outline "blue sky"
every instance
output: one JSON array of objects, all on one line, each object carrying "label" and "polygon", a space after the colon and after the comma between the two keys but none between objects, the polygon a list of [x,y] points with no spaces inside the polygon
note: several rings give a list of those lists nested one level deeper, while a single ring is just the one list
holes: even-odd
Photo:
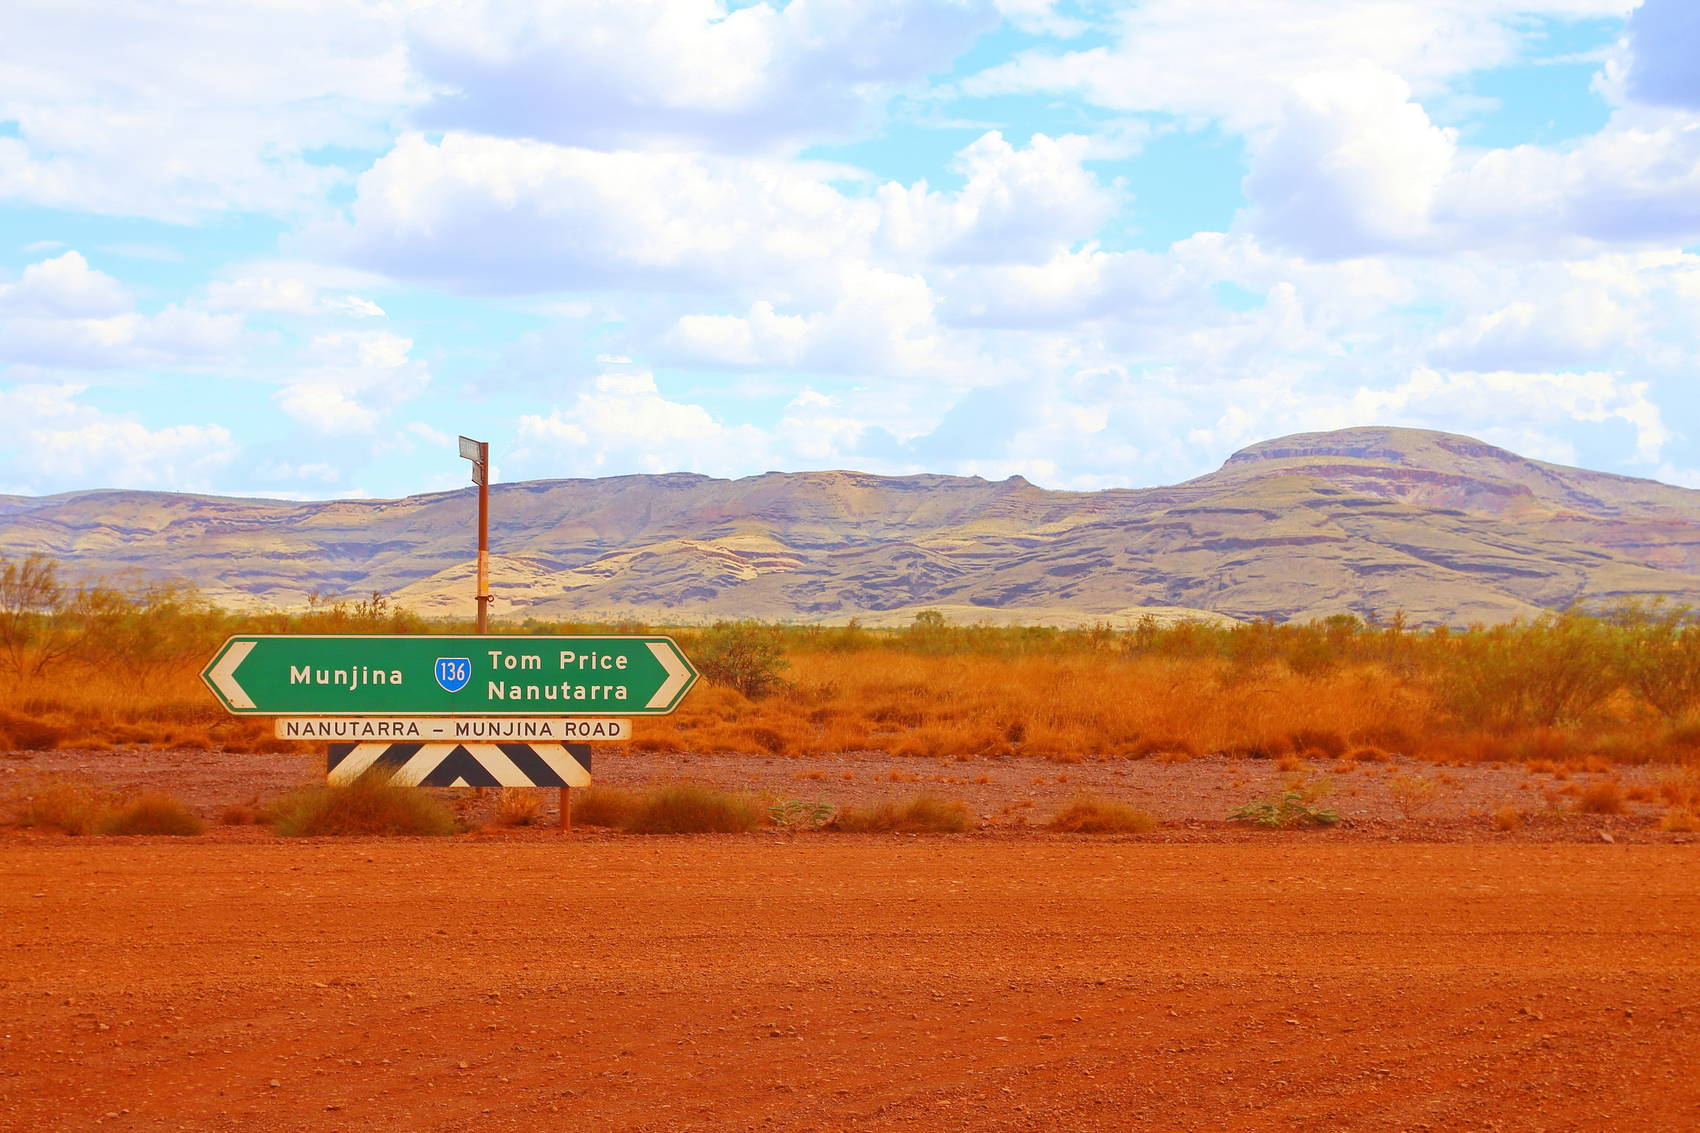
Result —
[{"label": "blue sky", "polygon": [[491,441],[498,480],[679,471],[727,476],[819,468],[969,474],[1085,489],[1169,483],[1210,470],[1243,445],[1292,432],[1390,423],[1469,433],[1543,459],[1700,485],[1700,7],[1689,0],[1158,0],[1137,4],[1040,0],[619,0],[282,0],[265,6],[17,0],[0,9],[0,418],[0,492],[34,494],[109,486],[311,498],[403,495],[465,484],[455,434]]}]

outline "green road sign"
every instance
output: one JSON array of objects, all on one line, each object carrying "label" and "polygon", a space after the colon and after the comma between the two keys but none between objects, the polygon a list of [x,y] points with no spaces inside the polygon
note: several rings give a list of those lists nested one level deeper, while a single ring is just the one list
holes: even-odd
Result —
[{"label": "green road sign", "polygon": [[229,639],[200,675],[227,709],[234,714],[360,716],[364,715],[537,716],[658,715],[673,712],[698,675],[670,637],[628,636],[239,635]]}]

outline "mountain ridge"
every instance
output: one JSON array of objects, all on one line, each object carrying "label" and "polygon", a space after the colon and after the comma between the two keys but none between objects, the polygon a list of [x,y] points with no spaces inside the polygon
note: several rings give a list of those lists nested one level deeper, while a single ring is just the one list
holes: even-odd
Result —
[{"label": "mountain ridge", "polygon": [[[895,478],[850,470],[760,474],[729,480],[688,473],[526,481],[491,486],[493,576],[497,615],[693,621],[744,616],[800,621],[893,618],[922,607],[984,612],[987,618],[1078,624],[1081,619],[1127,620],[1140,615],[1299,619],[1348,612],[1372,617],[1403,609],[1414,624],[1502,622],[1578,601],[1651,594],[1700,603],[1700,490],[1533,460],[1464,435],[1376,426],[1275,438],[1239,449],[1217,470],[1176,485],[1081,492],[1043,489],[1016,475],[999,481],[929,473]],[[47,552],[76,574],[186,578],[223,605],[300,606],[314,591],[339,596],[382,591],[427,615],[465,615],[469,603],[475,492],[471,488],[385,500],[289,501],[100,488],[40,497],[0,496],[0,556]]]}]

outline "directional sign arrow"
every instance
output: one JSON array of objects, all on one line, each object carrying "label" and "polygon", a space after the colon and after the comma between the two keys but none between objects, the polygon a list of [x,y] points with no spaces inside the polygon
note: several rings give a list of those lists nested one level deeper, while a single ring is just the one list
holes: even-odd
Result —
[{"label": "directional sign arrow", "polygon": [[450,716],[576,717],[658,715],[673,712],[698,676],[672,638],[616,635],[511,636],[481,635],[241,635],[229,639],[201,673],[205,684],[232,714],[357,717]]},{"label": "directional sign arrow", "polygon": [[255,704],[235,678],[234,671],[244,661],[255,646],[254,641],[237,641],[230,645],[210,666],[205,678],[215,691],[223,696],[233,708],[253,709]]},{"label": "directional sign arrow", "polygon": [[646,643],[655,658],[667,674],[667,678],[651,698],[646,707],[652,709],[675,702],[677,697],[688,684],[693,681],[696,675],[677,648],[669,639],[666,643],[658,642]]}]

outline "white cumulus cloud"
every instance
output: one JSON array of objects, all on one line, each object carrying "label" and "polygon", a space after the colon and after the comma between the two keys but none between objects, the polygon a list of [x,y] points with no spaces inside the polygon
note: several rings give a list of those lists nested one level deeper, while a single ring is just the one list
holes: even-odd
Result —
[{"label": "white cumulus cloud", "polygon": [[351,294],[328,294],[309,280],[293,277],[278,277],[248,275],[229,280],[213,280],[207,287],[207,304],[210,309],[312,316],[327,315],[360,318],[382,317],[386,312],[373,301]]},{"label": "white cumulus cloud", "polygon": [[336,332],[315,337],[302,351],[305,364],[274,396],[283,412],[317,434],[329,437],[374,434],[400,406],[422,393],[432,381],[426,366],[410,357],[412,339],[382,331]]},{"label": "white cumulus cloud", "polygon": [[[426,125],[608,149],[666,146],[724,152],[780,149],[847,134],[864,124],[892,91],[944,66],[997,18],[986,0],[797,0],[732,7],[715,0],[454,0],[420,11],[410,24],[413,61],[437,93],[421,115]],[[1036,22],[1044,18],[1043,5],[1027,2],[1022,15]]]},{"label": "white cumulus cloud", "polygon": [[1092,103],[1120,111],[1165,113],[1195,120],[1214,119],[1241,133],[1269,123],[1294,84],[1309,77],[1361,66],[1399,76],[1422,96],[1443,91],[1461,77],[1515,60],[1538,26],[1531,16],[1565,19],[1623,15],[1635,0],[1359,0],[1151,0],[1117,9],[1111,19],[1112,43],[1063,53],[1048,47],[1032,48],[963,82],[971,94],[1050,93],[1077,95]]},{"label": "white cumulus cloud", "polygon": [[151,428],[126,416],[106,412],[81,400],[87,387],[68,384],[31,383],[0,390],[0,417],[11,423],[4,454],[0,458],[7,479],[29,492],[41,493],[98,486],[131,489],[209,490],[215,487],[240,450],[229,428],[219,424],[180,424]]},{"label": "white cumulus cloud", "polygon": [[45,367],[90,368],[206,363],[229,354],[243,342],[246,333],[240,316],[214,313],[199,307],[171,304],[151,314],[134,311],[132,294],[118,280],[89,266],[84,256],[73,250],[26,267],[14,284],[0,284],[0,360]]},{"label": "white cumulus cloud", "polygon": [[1094,235],[1115,211],[1118,198],[1082,166],[1092,142],[1076,134],[1055,139],[1036,133],[1026,149],[1018,149],[993,130],[960,151],[952,164],[967,180],[960,192],[935,192],[922,182],[907,186],[889,183],[877,190],[881,213],[879,243],[898,257],[916,257],[946,262],[982,262],[1039,261]]},{"label": "white cumulus cloud", "polygon": [[418,97],[417,80],[408,72],[398,6],[376,0],[302,0],[266,5],[209,6],[190,0],[158,0],[114,5],[93,0],[17,0],[0,6],[0,38],[7,62],[0,70],[0,122],[15,122],[17,137],[0,137],[0,198],[49,207],[186,222],[229,210],[298,214],[312,207],[344,174],[313,159],[311,150],[332,145],[381,145],[390,119]]},{"label": "white cumulus cloud", "polygon": [[873,205],[850,200],[802,168],[767,160],[649,152],[612,153],[455,133],[435,143],[416,133],[407,136],[360,178],[350,227],[322,234],[325,247],[342,247],[353,263],[390,274],[468,291],[524,292],[630,286],[698,287],[795,276],[864,243],[877,218]]},{"label": "white cumulus cloud", "polygon": [[662,394],[650,372],[601,374],[567,407],[557,407],[547,414],[527,414],[519,418],[512,463],[534,476],[557,476],[569,473],[599,475],[634,471],[655,472],[689,471],[723,475],[737,474],[768,449],[765,433],[754,427],[725,424],[701,405],[672,400]]}]

